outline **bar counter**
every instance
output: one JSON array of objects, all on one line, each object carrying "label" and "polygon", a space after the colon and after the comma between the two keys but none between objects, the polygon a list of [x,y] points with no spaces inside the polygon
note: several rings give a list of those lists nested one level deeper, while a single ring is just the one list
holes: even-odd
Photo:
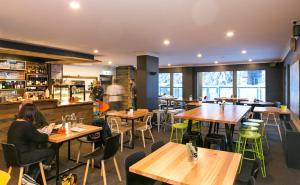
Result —
[{"label": "bar counter", "polygon": [[[78,118],[84,118],[84,122],[87,123],[91,123],[93,114],[92,115],[93,107],[93,102],[80,102],[63,104],[59,104],[57,100],[53,99],[49,99],[51,100],[39,100],[33,101],[34,103],[44,115],[49,123],[55,122],[57,123],[61,121],[61,119],[62,115],[71,114],[71,113],[75,113]],[[5,103],[0,103],[0,142],[4,142],[6,141],[7,131],[10,125],[14,119],[16,114],[18,113],[19,106],[21,102],[3,102]]]}]

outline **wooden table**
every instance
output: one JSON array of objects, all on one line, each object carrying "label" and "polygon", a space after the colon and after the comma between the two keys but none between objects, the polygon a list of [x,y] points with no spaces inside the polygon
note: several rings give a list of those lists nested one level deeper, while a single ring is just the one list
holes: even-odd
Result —
[{"label": "wooden table", "polygon": [[252,106],[262,106],[260,107],[267,106],[273,106],[276,104],[272,102],[260,102],[262,101],[257,102],[249,101],[241,101],[238,103],[243,104],[244,104]]},{"label": "wooden table", "polygon": [[234,105],[225,104],[223,110],[222,106],[217,104],[203,103],[201,106],[175,115],[175,118],[177,118],[189,120],[187,132],[191,133],[192,124],[192,120],[207,122],[212,123],[221,123],[225,124],[226,135],[229,148],[230,151],[233,151],[232,141],[232,137],[230,131],[229,125],[231,125],[231,129],[234,128],[234,125],[238,124],[245,115],[250,109],[251,108],[250,106]]},{"label": "wooden table", "polygon": [[170,142],[144,158],[133,165],[129,167],[129,171],[150,178],[170,184],[209,185],[233,185],[235,180],[241,158],[241,154],[208,149],[204,148],[198,148],[198,153],[199,159],[196,161],[191,161],[185,145]]},{"label": "wooden table", "polygon": [[131,120],[132,124],[131,123],[132,129],[132,136],[133,138],[131,143],[132,143],[130,148],[133,149],[134,149],[134,134],[135,132],[134,127],[135,123],[134,125],[134,120],[141,118],[145,116],[150,112],[142,110],[136,110],[138,111],[134,111],[133,114],[130,114],[125,111],[108,112],[106,115],[107,116],[113,116],[123,118],[121,119]]},{"label": "wooden table", "polygon": [[291,113],[292,112],[288,109],[285,110],[287,111],[282,111],[281,108],[273,107],[255,107],[253,111],[253,112],[260,113],[272,113],[281,114],[290,115]]},{"label": "wooden table", "polygon": [[170,105],[171,107],[171,102],[176,100],[178,98],[172,97],[159,97],[160,100],[165,100],[167,104],[167,109],[168,109]]},{"label": "wooden table", "polygon": [[233,98],[219,97],[220,98],[215,98],[216,101],[223,101],[223,100],[227,102],[233,102],[234,103],[242,101],[248,101],[248,99],[246,98]]},{"label": "wooden table", "polygon": [[[70,155],[70,145],[71,145],[70,141],[81,137],[86,136],[90,134],[98,132],[102,130],[102,128],[100,127],[89,125],[77,125],[76,127],[84,128],[85,130],[81,132],[73,132],[71,131],[67,132],[64,134],[55,133],[50,135],[48,139],[48,142],[53,143],[55,149],[56,157],[56,176],[55,174],[56,179],[56,183],[57,183],[59,176],[82,165],[82,164],[77,165],[74,167],[68,169],[60,173],[59,164],[59,149],[62,143],[67,142],[68,142],[68,160],[71,160]],[[52,177],[48,178],[48,179],[52,179]]]}]

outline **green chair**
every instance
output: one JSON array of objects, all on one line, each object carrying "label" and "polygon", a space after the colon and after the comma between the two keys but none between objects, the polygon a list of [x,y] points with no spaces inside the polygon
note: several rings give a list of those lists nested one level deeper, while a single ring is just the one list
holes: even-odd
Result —
[{"label": "green chair", "polygon": [[[261,172],[263,177],[266,177],[266,170],[265,166],[263,149],[262,144],[262,135],[259,133],[254,131],[244,130],[246,131],[241,131],[239,135],[239,140],[237,143],[236,148],[236,152],[240,153],[242,154],[242,158],[239,169],[239,173],[240,173],[244,158],[246,160],[254,160],[257,158],[261,160],[262,162]],[[245,156],[245,152],[249,152],[253,154],[253,158],[250,158]],[[248,143],[250,147],[248,148],[246,148],[247,144]]]},{"label": "green chair", "polygon": [[[172,124],[171,128],[171,132],[170,141],[177,141],[175,142],[180,143],[182,142],[182,138],[184,133],[188,126],[188,124],[186,123],[176,123]],[[181,132],[181,134],[178,134],[178,130],[182,131]],[[173,138],[174,130],[175,132],[175,138]]]}]

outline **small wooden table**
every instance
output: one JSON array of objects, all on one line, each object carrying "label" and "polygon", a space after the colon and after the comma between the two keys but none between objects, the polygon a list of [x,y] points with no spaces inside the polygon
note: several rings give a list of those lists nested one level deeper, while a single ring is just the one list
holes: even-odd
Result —
[{"label": "small wooden table", "polygon": [[170,142],[165,145],[136,163],[129,167],[129,171],[146,177],[170,184],[199,185],[233,185],[235,180],[241,158],[241,154],[208,149],[204,148],[198,148],[198,153],[199,159],[196,161],[191,161],[185,145]]},{"label": "small wooden table", "polygon": [[[79,127],[85,129],[84,131],[78,132],[69,131],[64,134],[55,133],[50,135],[48,139],[48,142],[55,144],[54,145],[56,156],[56,183],[58,183],[58,181],[59,175],[63,174],[78,167],[82,165],[82,164],[76,166],[68,169],[60,173],[59,164],[60,159],[59,158],[59,149],[62,143],[67,142],[68,142],[68,160],[71,160],[70,155],[70,145],[71,145],[70,141],[81,137],[86,136],[90,134],[98,132],[102,130],[102,128],[100,127],[89,125],[78,125],[75,127]],[[53,177],[51,177],[47,179],[51,179]]]},{"label": "small wooden table", "polygon": [[262,101],[257,102],[249,101],[241,101],[238,103],[243,104],[244,104],[252,106],[262,106],[260,107],[267,106],[273,106],[276,104],[272,102],[260,102]]},{"label": "small wooden table", "polygon": [[218,97],[220,98],[215,98],[216,101],[223,101],[223,100],[227,102],[233,102],[234,103],[242,101],[248,101],[248,99],[246,98],[232,98],[222,97]]},{"label": "small wooden table", "polygon": [[192,124],[192,120],[207,122],[212,123],[221,123],[225,124],[226,135],[229,148],[230,151],[233,151],[232,140],[229,125],[231,125],[232,129],[234,125],[238,124],[245,115],[250,109],[251,108],[250,106],[234,105],[224,105],[224,110],[221,105],[208,103],[203,103],[201,106],[175,115],[175,118],[177,118],[189,120],[187,132],[191,133]]},{"label": "small wooden table", "polygon": [[166,101],[167,105],[167,109],[171,106],[171,102],[174,101],[176,101],[178,99],[174,97],[159,97],[160,100],[162,100]]},{"label": "small wooden table", "polygon": [[132,122],[131,127],[132,125],[132,136],[133,138],[131,143],[132,143],[130,148],[133,149],[134,149],[134,134],[135,132],[134,127],[135,123],[134,125],[134,120],[141,118],[147,115],[150,112],[143,110],[136,110],[138,111],[134,111],[133,114],[129,114],[125,111],[108,112],[106,115],[107,116],[113,116],[123,118],[121,119],[131,120]]},{"label": "small wooden table", "polygon": [[282,111],[281,108],[273,107],[255,107],[253,111],[253,112],[260,113],[270,113],[283,114],[287,115],[291,114],[291,111],[288,109],[285,110],[287,111]]}]

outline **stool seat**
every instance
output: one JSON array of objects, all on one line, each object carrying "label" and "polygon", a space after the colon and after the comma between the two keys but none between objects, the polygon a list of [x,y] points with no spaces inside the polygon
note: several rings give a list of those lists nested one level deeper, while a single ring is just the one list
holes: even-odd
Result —
[{"label": "stool seat", "polygon": [[242,125],[255,127],[259,127],[261,125],[259,123],[251,122],[243,122]]},{"label": "stool seat", "polygon": [[263,123],[264,123],[264,121],[259,119],[248,119],[248,122]]},{"label": "stool seat", "polygon": [[175,123],[171,126],[174,128],[179,129],[184,129],[188,127],[188,124],[184,123]]},{"label": "stool seat", "polygon": [[226,149],[226,137],[224,135],[216,134],[207,134],[205,138],[204,145],[205,148],[210,148],[211,143],[212,144],[214,144],[218,145],[221,150],[225,151]]},{"label": "stool seat", "polygon": [[241,132],[240,135],[242,138],[253,139],[257,139],[261,138],[261,134],[257,132],[249,131],[244,131],[246,132]]},{"label": "stool seat", "polygon": [[259,129],[257,127],[253,127],[251,126],[249,127],[243,127],[242,126],[241,131],[252,131],[257,132]]}]

